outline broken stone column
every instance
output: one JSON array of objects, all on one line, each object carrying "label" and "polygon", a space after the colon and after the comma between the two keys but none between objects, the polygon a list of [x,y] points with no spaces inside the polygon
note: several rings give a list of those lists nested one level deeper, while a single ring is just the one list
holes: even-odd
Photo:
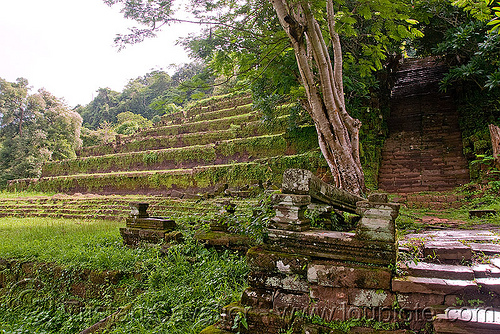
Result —
[{"label": "broken stone column", "polygon": [[395,234],[396,230],[395,225],[395,221],[399,213],[400,204],[387,203],[387,195],[383,194],[373,194],[368,199],[368,201],[361,201],[357,203],[357,213],[362,217],[358,224],[356,232],[356,238],[363,240],[384,242],[391,243],[395,243]]},{"label": "broken stone column", "polygon": [[136,247],[142,243],[151,243],[156,244],[162,241],[168,242],[174,240],[178,241],[182,239],[182,233],[174,231],[176,227],[175,221],[171,219],[160,217],[149,217],[147,210],[150,204],[146,203],[131,203],[130,205],[131,211],[129,216],[126,220],[126,228],[120,228],[120,233],[126,246]]},{"label": "broken stone column", "polygon": [[273,197],[273,201],[277,204],[273,207],[276,211],[276,216],[271,221],[268,228],[275,229],[297,231],[304,231],[310,229],[310,220],[305,217],[305,212],[311,203],[311,196],[307,195],[285,194],[275,194]]}]

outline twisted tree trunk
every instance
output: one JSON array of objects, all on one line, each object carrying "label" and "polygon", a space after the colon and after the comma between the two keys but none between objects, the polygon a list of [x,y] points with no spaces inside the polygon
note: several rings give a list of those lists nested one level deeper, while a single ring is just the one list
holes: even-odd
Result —
[{"label": "twisted tree trunk", "polygon": [[313,120],[318,134],[319,146],[330,168],[337,187],[356,194],[361,194],[365,191],[364,178],[359,155],[359,130],[362,123],[348,114],[345,106],[342,75],[342,54],[339,36],[335,29],[334,7],[332,0],[327,0],[327,17],[329,37],[333,47],[333,53],[334,65],[332,63],[325,40],[318,22],[312,13],[309,2],[304,0],[270,0],[278,16],[280,23],[287,34],[294,49],[300,73],[300,78],[305,89],[307,100],[304,105]]}]

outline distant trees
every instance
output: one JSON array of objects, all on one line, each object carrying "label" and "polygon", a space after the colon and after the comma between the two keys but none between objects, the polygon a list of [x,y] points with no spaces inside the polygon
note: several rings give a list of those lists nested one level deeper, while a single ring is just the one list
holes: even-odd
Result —
[{"label": "distant trees", "polygon": [[0,186],[7,180],[16,178],[39,177],[43,162],[49,160],[57,160],[75,157],[75,149],[81,145],[80,134],[82,119],[78,113],[69,109],[65,103],[43,89],[34,94],[29,93],[30,88],[27,80],[23,78],[18,79],[13,83],[0,78]]},{"label": "distant trees", "polygon": [[121,113],[130,112],[152,121],[155,116],[160,116],[189,102],[204,97],[212,91],[210,84],[213,80],[210,74],[206,72],[203,64],[197,62],[180,66],[172,77],[162,70],[155,70],[145,75],[130,80],[122,92],[117,92],[107,88],[99,88],[97,96],[87,105],[77,109],[82,116],[85,126],[95,131],[105,123],[114,124],[121,123],[116,117]]}]

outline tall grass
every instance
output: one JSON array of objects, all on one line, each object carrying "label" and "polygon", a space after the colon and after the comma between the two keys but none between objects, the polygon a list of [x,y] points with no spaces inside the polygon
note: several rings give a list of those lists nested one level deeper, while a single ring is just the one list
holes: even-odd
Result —
[{"label": "tall grass", "polygon": [[134,264],[143,251],[124,248],[118,229],[125,224],[116,222],[97,220],[90,220],[43,218],[0,218],[0,257],[45,262],[50,262],[84,268],[105,269],[128,270],[134,268]]}]

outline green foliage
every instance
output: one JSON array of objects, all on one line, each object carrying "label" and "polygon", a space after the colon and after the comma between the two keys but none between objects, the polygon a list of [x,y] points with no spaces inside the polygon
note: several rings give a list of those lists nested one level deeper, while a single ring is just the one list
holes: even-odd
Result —
[{"label": "green foliage", "polygon": [[249,210],[241,212],[241,211],[233,215],[227,215],[220,218],[228,228],[230,232],[235,233],[242,234],[249,237],[257,244],[262,243],[267,233],[267,227],[271,218],[275,216],[275,212],[273,208],[273,204],[271,202],[271,195],[267,195],[263,194],[258,196],[258,203]]},{"label": "green foliage", "polygon": [[75,149],[81,145],[80,134],[82,120],[79,114],[68,109],[65,104],[43,89],[34,94],[29,94],[28,80],[20,78],[13,84],[0,78],[0,187],[5,186],[5,182],[10,179],[19,178],[38,177],[41,172],[41,166],[45,161],[75,158]]},{"label": "green foliage", "polygon": [[373,319],[363,317],[359,318],[354,318],[343,321],[334,321],[328,322],[324,320],[324,319],[317,315],[309,315],[302,312],[297,312],[296,315],[309,321],[314,324],[317,324],[325,327],[345,333],[349,333],[353,327],[366,327],[371,328],[377,330],[394,330],[398,329],[400,325],[395,322],[384,322]]},{"label": "green foliage", "polygon": [[[122,92],[117,92],[107,88],[100,88],[96,97],[87,105],[78,109],[83,118],[85,126],[93,130],[98,129],[105,122],[118,125],[117,133],[130,134],[141,128],[150,127],[149,123],[144,120],[152,120],[155,116],[159,116],[179,110],[179,106],[185,104],[194,99],[198,99],[201,95],[210,94],[211,90],[207,85],[212,78],[204,69],[204,65],[197,63],[191,63],[178,68],[172,77],[162,70],[155,70],[143,76],[130,80]],[[117,118],[124,113],[130,116]],[[129,112],[137,115],[131,118]],[[137,122],[137,126],[132,125]]]},{"label": "green foliage", "polygon": [[84,221],[80,220],[68,220],[45,218],[1,218],[0,230],[4,239],[0,246],[0,257],[44,262],[52,262],[69,266],[75,266],[87,268],[125,270],[133,269],[135,262],[139,260],[138,256],[148,256],[132,250],[126,251],[120,251],[122,244],[117,230],[124,224],[114,222],[91,220]]},{"label": "green foliage", "polygon": [[111,124],[107,122],[103,122],[97,130],[92,130],[82,126],[81,137],[83,143],[82,145],[84,148],[99,145],[103,145],[107,151],[113,148],[109,145],[114,141],[117,134]]}]

